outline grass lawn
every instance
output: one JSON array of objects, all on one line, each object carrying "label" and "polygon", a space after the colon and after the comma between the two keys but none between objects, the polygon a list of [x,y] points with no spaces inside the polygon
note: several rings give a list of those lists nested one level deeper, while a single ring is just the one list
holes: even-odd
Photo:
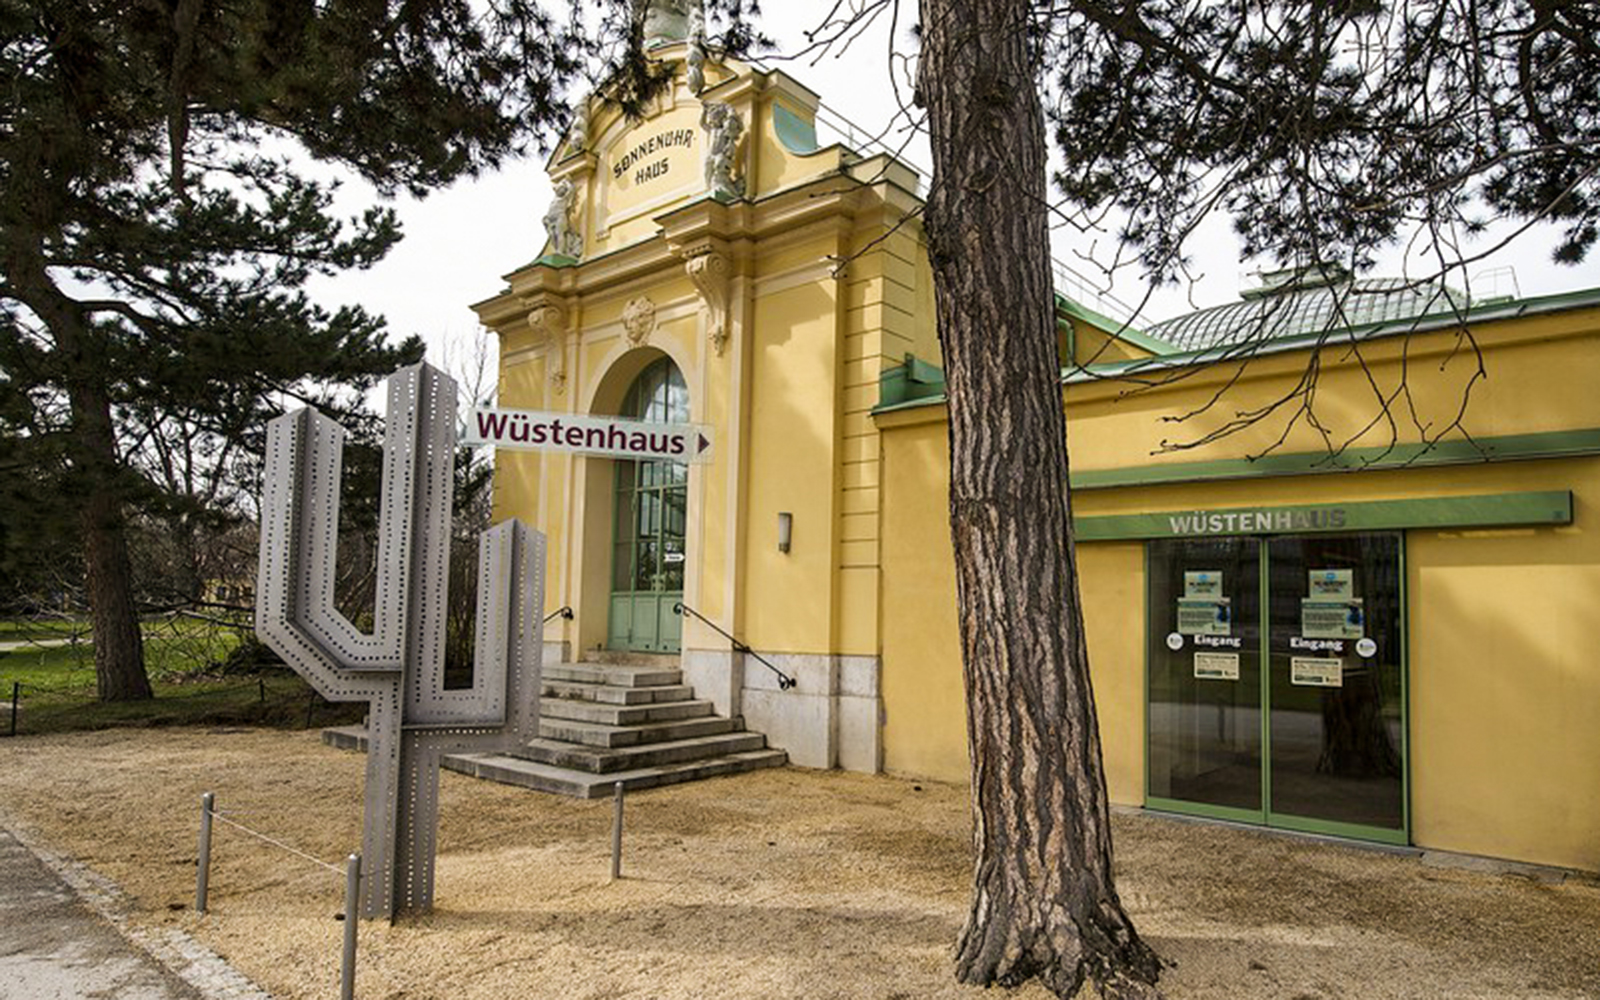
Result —
[{"label": "grass lawn", "polygon": [[[66,645],[23,647],[0,651],[0,703],[9,703],[15,686],[20,684],[17,735],[129,726],[250,725],[295,728],[306,726],[309,708],[312,725],[322,726],[359,718],[364,705],[330,705],[316,698],[306,683],[284,667],[267,667],[244,672],[222,672],[221,663],[246,634],[241,629],[204,622],[183,620],[150,622],[143,627],[146,668],[156,695],[153,701],[106,703],[98,701],[92,643],[86,635]],[[0,642],[68,638],[81,633],[84,626],[54,621],[44,631],[34,622],[4,622],[0,624]],[[0,737],[11,732],[10,704],[0,706]]]}]

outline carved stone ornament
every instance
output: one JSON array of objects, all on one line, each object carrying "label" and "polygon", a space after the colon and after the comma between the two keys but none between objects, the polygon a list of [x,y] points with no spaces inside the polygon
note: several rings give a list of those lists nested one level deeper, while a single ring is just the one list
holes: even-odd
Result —
[{"label": "carved stone ornament", "polygon": [[707,58],[707,47],[704,10],[697,4],[690,14],[688,45],[686,56],[686,79],[690,92],[697,97],[702,93],[706,84],[704,69]]},{"label": "carved stone ornament", "polygon": [[553,197],[543,217],[543,223],[547,238],[550,254],[567,257],[575,260],[581,258],[583,251],[582,235],[573,226],[572,217],[577,198],[576,188],[570,180],[564,178],[556,181],[553,190]]},{"label": "carved stone ornament", "polygon": [[656,308],[654,302],[646,296],[640,296],[629,301],[624,308],[622,320],[628,341],[635,347],[640,346],[646,342],[656,326]]},{"label": "carved stone ornament", "polygon": [[685,269],[701,300],[709,339],[717,355],[723,355],[729,335],[729,282],[731,270],[728,258],[723,254],[708,250],[690,257],[686,262]]},{"label": "carved stone ornament", "polygon": [[636,15],[642,19],[644,46],[646,50],[675,42],[683,41],[687,37],[691,5],[689,0],[643,0],[641,11],[636,7]]},{"label": "carved stone ornament", "polygon": [[586,91],[580,95],[574,104],[573,120],[569,132],[569,146],[575,152],[581,153],[589,149],[593,141],[593,137],[591,133],[592,123],[590,105],[590,93]]},{"label": "carved stone ornament", "polygon": [[709,100],[702,106],[701,127],[707,133],[703,164],[707,193],[718,201],[735,201],[744,197],[746,183],[740,166],[744,125],[738,111],[729,104]]},{"label": "carved stone ornament", "polygon": [[558,307],[546,305],[535,308],[528,314],[527,321],[536,338],[547,341],[546,353],[548,378],[555,394],[560,395],[564,392],[567,380],[566,359],[566,330],[564,313]]}]

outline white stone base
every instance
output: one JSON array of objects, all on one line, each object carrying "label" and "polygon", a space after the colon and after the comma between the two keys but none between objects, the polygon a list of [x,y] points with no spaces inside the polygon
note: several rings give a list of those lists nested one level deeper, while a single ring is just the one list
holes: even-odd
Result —
[{"label": "white stone base", "polygon": [[730,717],[743,715],[744,655],[728,650],[705,650],[687,649],[682,652],[680,665],[685,683],[692,685],[696,697],[712,701],[717,714]]},{"label": "white stone base", "polygon": [[882,767],[881,716],[879,689],[880,662],[878,657],[822,654],[762,654],[766,660],[796,680],[795,687],[781,690],[778,676],[753,657],[719,650],[685,650],[681,658],[685,681],[694,686],[697,697],[712,699],[720,714],[743,715],[746,727],[767,737],[770,745],[788,752],[792,764],[821,769],[838,768],[876,774]]}]

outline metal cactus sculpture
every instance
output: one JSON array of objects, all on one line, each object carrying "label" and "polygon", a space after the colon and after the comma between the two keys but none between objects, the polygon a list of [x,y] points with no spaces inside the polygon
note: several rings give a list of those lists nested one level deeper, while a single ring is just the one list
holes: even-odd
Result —
[{"label": "metal cactus sculpture", "polygon": [[538,719],[545,542],[542,535],[515,521],[504,522],[481,536],[473,686],[446,690],[443,666],[456,390],[453,379],[422,363],[389,378],[373,631],[365,634],[334,608],[334,585],[343,431],[332,419],[306,408],[273,420],[268,429],[257,594],[257,633],[328,701],[369,701],[361,916],[370,918],[430,909],[432,904],[440,756],[452,752],[493,752],[512,748],[534,737]]}]

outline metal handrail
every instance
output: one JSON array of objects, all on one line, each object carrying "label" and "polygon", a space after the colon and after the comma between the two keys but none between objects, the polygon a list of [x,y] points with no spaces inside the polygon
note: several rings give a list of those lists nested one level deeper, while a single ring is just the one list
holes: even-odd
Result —
[{"label": "metal handrail", "polygon": [[566,620],[572,620],[574,617],[573,609],[569,606],[563,606],[543,618],[543,624],[547,624],[556,617],[560,617]]},{"label": "metal handrail", "polygon": [[727,632],[692,608],[680,601],[674,604],[674,612],[680,616],[691,615],[715,631],[729,641],[735,651],[749,655],[753,657],[778,676],[780,689],[785,691],[796,687],[796,680],[778,668],[746,644]]}]

